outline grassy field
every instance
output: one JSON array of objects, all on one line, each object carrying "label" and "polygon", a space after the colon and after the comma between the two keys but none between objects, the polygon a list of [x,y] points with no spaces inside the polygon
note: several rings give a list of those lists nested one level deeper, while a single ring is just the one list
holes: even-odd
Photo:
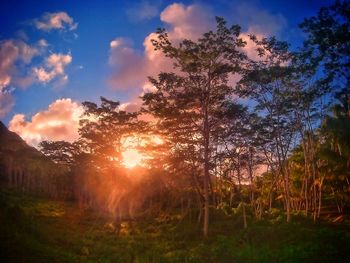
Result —
[{"label": "grassy field", "polygon": [[161,262],[342,262],[350,262],[350,227],[345,223],[338,225],[323,223],[314,224],[307,219],[300,217],[294,217],[291,224],[283,223],[283,216],[277,214],[267,219],[256,222],[250,221],[247,229],[242,229],[241,216],[228,216],[218,211],[212,213],[210,237],[204,242],[200,234],[200,227],[196,222],[196,218],[188,216],[180,220],[178,216],[161,215],[156,218],[146,218],[131,222],[122,222],[118,235],[111,223],[112,219],[92,211],[82,211],[73,203],[59,202],[31,196],[7,190],[0,190],[0,235],[1,239],[0,250],[0,262]]}]

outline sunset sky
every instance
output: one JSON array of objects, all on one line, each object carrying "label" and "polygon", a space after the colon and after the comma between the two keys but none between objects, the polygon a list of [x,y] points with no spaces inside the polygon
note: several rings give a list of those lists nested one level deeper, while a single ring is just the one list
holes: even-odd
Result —
[{"label": "sunset sky", "polygon": [[[215,16],[222,16],[230,23],[240,23],[244,35],[252,33],[262,36],[274,35],[281,39],[289,41],[294,48],[302,43],[303,35],[297,27],[304,17],[312,16],[321,6],[330,5],[333,1],[308,0],[288,1],[273,0],[267,1],[220,0],[216,1],[187,1],[177,2],[161,0],[151,1],[14,1],[3,0],[1,4],[0,13],[1,26],[0,37],[0,118],[9,128],[22,136],[28,143],[35,145],[42,140],[65,140],[72,141],[76,139],[79,116],[82,111],[80,103],[86,100],[97,102],[100,96],[121,101],[124,109],[135,110],[140,104],[138,96],[151,88],[147,83],[147,76],[154,76],[162,70],[172,69],[161,54],[154,52],[150,41],[156,28],[161,27],[168,29],[170,39],[175,42],[185,38],[195,39],[202,33],[215,26]],[[249,49],[249,42],[245,50],[249,55],[254,56],[253,51]]]}]

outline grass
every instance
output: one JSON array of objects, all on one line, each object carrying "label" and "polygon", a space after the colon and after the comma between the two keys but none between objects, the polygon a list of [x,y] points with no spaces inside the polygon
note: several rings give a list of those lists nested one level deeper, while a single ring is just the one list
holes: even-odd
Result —
[{"label": "grass", "polygon": [[68,203],[49,200],[7,190],[0,190],[0,252],[1,262],[136,262],[148,262],[152,263],[165,262],[282,262],[350,262],[350,256],[347,252],[350,245],[350,237],[349,226],[323,223],[314,224],[305,218],[295,217],[292,224],[286,224],[281,216],[268,220],[250,221],[248,229],[241,229],[241,219],[238,215],[229,217],[219,210],[212,211],[210,237],[205,240],[201,237],[200,228],[195,219],[186,218],[182,221],[176,216],[163,215],[156,218],[146,218],[133,222],[122,222],[118,236],[112,224],[112,218],[92,211],[80,211],[74,203]]}]

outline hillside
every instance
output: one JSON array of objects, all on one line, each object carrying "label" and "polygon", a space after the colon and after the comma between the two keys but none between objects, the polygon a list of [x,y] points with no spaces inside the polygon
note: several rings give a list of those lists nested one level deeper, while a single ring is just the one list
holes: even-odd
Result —
[{"label": "hillside", "polygon": [[43,154],[33,147],[29,146],[20,136],[15,133],[8,130],[4,124],[0,121],[0,180],[3,185],[27,191],[45,194],[56,197],[60,196],[61,194],[57,189],[58,185],[64,180],[65,180],[67,169],[54,163],[45,157]]}]

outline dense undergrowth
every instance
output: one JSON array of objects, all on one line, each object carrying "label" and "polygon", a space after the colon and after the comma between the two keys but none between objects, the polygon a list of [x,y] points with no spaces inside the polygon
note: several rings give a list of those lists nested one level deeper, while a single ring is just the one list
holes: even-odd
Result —
[{"label": "dense undergrowth", "polygon": [[350,262],[350,255],[348,251],[350,244],[350,232],[347,224],[338,225],[330,224],[324,222],[315,224],[303,217],[293,217],[293,223],[285,224],[282,215],[277,213],[264,220],[256,221],[249,220],[248,229],[243,229],[240,214],[229,216],[217,210],[212,212],[210,237],[206,240],[202,238],[200,228],[196,221],[196,216],[189,214],[183,219],[176,215],[160,215],[156,218],[145,218],[130,222],[123,222],[117,229],[112,223],[112,219],[96,212],[79,210],[75,204],[49,200],[3,189],[0,193],[0,238],[1,262],[231,262]]}]

